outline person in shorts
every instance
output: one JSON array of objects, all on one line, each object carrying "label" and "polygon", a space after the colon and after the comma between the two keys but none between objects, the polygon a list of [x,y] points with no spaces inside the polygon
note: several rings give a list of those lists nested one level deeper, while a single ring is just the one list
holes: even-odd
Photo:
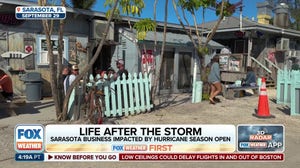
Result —
[{"label": "person in shorts", "polygon": [[210,95],[209,99],[211,104],[214,104],[219,101],[216,97],[222,90],[222,88],[220,76],[219,58],[220,57],[214,57],[211,59],[211,63],[210,72],[208,77],[208,81],[210,84]]}]

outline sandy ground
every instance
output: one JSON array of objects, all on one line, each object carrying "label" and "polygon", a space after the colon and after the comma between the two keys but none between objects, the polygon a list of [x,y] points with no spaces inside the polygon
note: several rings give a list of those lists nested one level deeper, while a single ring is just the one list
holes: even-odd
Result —
[{"label": "sandy ground", "polygon": [[287,168],[300,166],[299,152],[300,146],[300,116],[289,116],[289,110],[286,106],[276,104],[276,90],[268,90],[269,104],[271,113],[276,118],[268,119],[258,119],[252,115],[257,107],[258,101],[258,96],[248,96],[232,100],[228,100],[221,97],[222,102],[215,105],[211,105],[206,101],[195,104],[191,104],[191,94],[186,94],[174,95],[165,102],[161,108],[151,112],[132,116],[113,119],[116,124],[232,124],[236,125],[241,124],[283,124],[286,130],[285,135],[285,162],[250,162],[174,162],[86,162],[73,163],[61,162],[52,163],[18,162],[14,161],[14,128],[16,124],[20,124],[31,123],[40,124],[56,123],[55,118],[55,114],[52,100],[44,100],[40,102],[28,103],[24,106],[19,107],[16,111],[17,116],[9,116],[5,113],[3,108],[0,107],[0,159],[0,167],[6,168],[13,167],[15,168],[20,167],[24,168],[29,167],[35,168],[42,167],[48,168],[57,167],[82,167],[86,168],[99,167],[111,167],[115,168],[120,167],[124,168],[131,167],[154,167],[158,168],[173,167],[195,167],[199,168],[206,167],[218,168],[249,167],[253,168],[257,167],[262,168]]}]

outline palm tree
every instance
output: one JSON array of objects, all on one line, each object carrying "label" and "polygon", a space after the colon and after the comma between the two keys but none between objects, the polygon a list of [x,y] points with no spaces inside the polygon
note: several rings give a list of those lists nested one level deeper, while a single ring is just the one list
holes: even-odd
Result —
[{"label": "palm tree", "polygon": [[96,0],[71,0],[72,3],[74,8],[84,9],[86,10],[90,10],[92,7],[96,2]]}]

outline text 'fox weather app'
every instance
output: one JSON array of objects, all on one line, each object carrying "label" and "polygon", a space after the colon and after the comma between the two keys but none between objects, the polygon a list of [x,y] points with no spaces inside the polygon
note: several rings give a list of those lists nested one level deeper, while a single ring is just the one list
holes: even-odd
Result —
[{"label": "text 'fox weather app'", "polygon": [[14,133],[15,139],[15,151],[21,153],[27,152],[34,153],[39,153],[43,151],[44,149],[44,142],[43,144],[44,138],[44,129],[43,125],[16,125],[15,130],[15,135]]}]

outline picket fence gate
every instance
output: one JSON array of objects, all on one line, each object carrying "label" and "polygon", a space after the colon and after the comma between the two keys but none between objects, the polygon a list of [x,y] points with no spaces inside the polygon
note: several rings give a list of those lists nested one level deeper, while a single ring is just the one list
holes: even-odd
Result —
[{"label": "picket fence gate", "polygon": [[102,90],[105,96],[104,99],[105,108],[104,115],[106,117],[126,116],[136,114],[143,112],[149,111],[153,108],[153,104],[151,102],[151,97],[150,93],[151,89],[151,75],[139,73],[138,76],[135,72],[133,75],[129,74],[127,80],[125,74],[122,75],[122,81],[120,77],[115,81],[112,76],[110,79],[106,74],[102,80],[98,74],[95,78],[91,74],[89,78],[89,83],[87,83],[87,87],[92,87],[96,86],[98,90]]},{"label": "picket fence gate", "polygon": [[289,70],[288,71],[286,67],[282,70],[278,70],[277,77],[277,90],[276,97],[277,104],[284,104],[290,107],[290,115],[300,115],[300,71]]}]

